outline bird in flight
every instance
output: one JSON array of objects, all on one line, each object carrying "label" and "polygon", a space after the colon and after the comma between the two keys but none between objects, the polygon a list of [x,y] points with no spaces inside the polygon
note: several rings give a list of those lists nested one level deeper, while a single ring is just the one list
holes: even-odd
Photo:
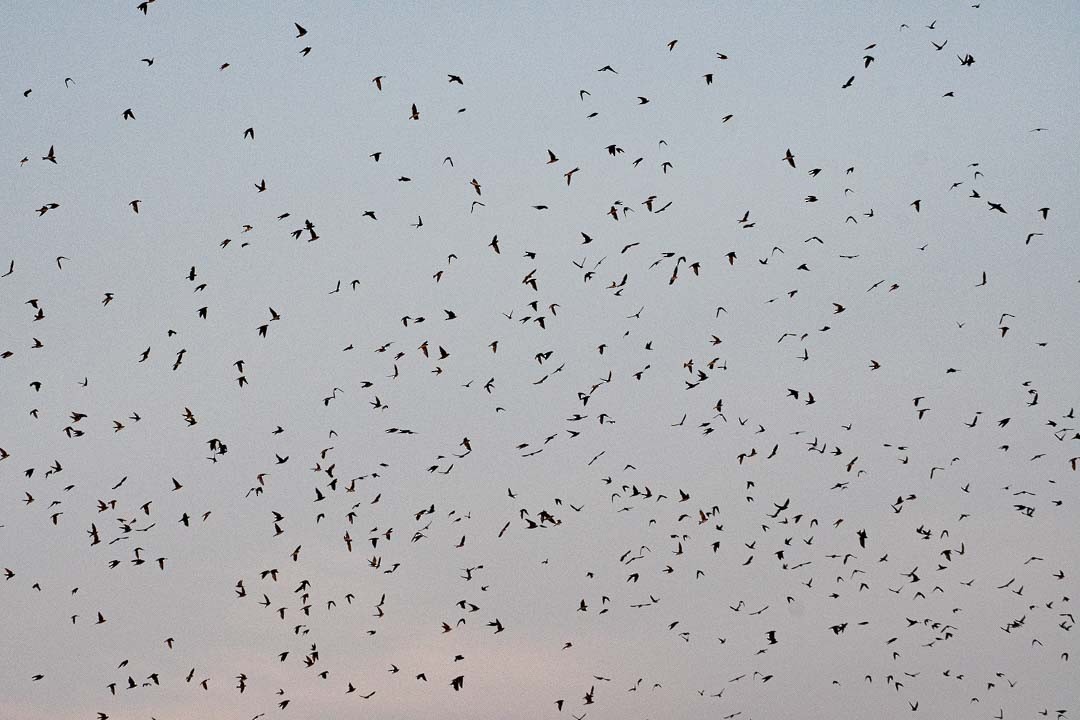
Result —
[{"label": "bird in flight", "polygon": [[[481,3],[459,16],[335,5],[332,24],[236,8],[136,0],[114,19],[93,3],[59,23],[32,14],[0,27],[0,45],[16,49],[1,141],[10,160],[0,348],[0,590],[12,652],[0,663],[1,715],[39,706],[58,716],[163,717],[210,704],[242,718],[334,716],[354,702],[375,714],[494,716],[508,703],[526,717],[791,717],[791,698],[814,698],[819,716],[869,706],[886,715],[957,716],[956,707],[1068,719],[1075,659],[1075,476],[1080,470],[1072,324],[1077,307],[1072,205],[1053,199],[1077,183],[1071,96],[1076,63],[1047,63],[1046,53],[1071,46],[1071,13],[998,4],[992,24],[972,5],[931,21],[815,6],[815,18],[745,7],[736,27],[769,27],[740,53],[726,28],[663,5],[640,17],[587,5],[521,22]],[[1019,126],[997,107],[1025,108]]]}]

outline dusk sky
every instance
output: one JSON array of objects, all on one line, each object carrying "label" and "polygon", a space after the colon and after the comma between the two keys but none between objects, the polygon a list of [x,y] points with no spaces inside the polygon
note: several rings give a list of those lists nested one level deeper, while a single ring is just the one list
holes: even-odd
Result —
[{"label": "dusk sky", "polygon": [[557,3],[129,2],[0,5],[0,211],[6,223],[0,254],[0,718],[105,720],[284,717],[662,719],[831,717],[1050,718],[1080,714],[1074,602],[1080,555],[1080,335],[1078,7],[1075,3]]}]

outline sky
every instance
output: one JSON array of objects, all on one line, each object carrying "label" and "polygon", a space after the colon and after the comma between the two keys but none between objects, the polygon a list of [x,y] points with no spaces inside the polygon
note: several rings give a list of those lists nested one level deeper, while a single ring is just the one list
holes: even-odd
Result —
[{"label": "sky", "polygon": [[1078,222],[1077,6],[1070,3],[391,3],[153,3],[9,3],[0,7],[0,210],[7,222],[0,251],[0,585],[0,718],[388,717],[768,718],[793,716],[1008,717],[1078,713],[1072,602],[1080,548],[1077,397]]}]

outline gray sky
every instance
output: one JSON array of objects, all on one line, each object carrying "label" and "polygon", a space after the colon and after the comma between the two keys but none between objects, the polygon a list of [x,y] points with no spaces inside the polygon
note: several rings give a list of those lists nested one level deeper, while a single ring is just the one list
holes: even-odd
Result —
[{"label": "gray sky", "polygon": [[1077,6],[1067,3],[658,4],[516,4],[156,3],[139,13],[134,3],[8,4],[0,8],[0,204],[6,224],[0,259],[0,367],[0,566],[14,574],[0,583],[0,717],[135,718],[380,716],[653,718],[839,716],[1025,717],[1077,707],[1072,597],[1078,551],[1077,322]]}]

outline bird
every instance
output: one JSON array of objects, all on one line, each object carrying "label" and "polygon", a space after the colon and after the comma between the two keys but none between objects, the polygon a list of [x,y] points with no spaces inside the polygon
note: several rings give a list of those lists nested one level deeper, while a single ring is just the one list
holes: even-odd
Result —
[{"label": "bird", "polygon": [[[1064,561],[1076,549],[1070,528],[1079,462],[1067,319],[1076,313],[1074,247],[1058,240],[1069,213],[1054,198],[1076,178],[1067,137],[1049,116],[1070,117],[1069,93],[1030,92],[1045,76],[1068,83],[1043,56],[1069,43],[1068,15],[1043,12],[1033,53],[1029,17],[1009,3],[994,7],[993,28],[974,7],[897,29],[881,16],[817,6],[812,22],[749,7],[736,25],[765,28],[750,54],[651,26],[678,18],[662,7],[637,21],[587,5],[556,22],[523,23],[483,5],[459,12],[366,17],[342,6],[329,29],[242,7],[194,16],[175,4],[136,0],[113,20],[94,5],[19,37],[5,142],[12,172],[0,362],[5,371],[0,529],[9,541],[0,575],[9,625],[33,644],[4,658],[13,696],[69,714],[164,716],[191,692],[267,715],[329,716],[343,701],[483,716],[510,695],[525,714],[659,716],[715,701],[724,720],[783,714],[784,699],[815,686],[821,715],[870,701],[885,716],[1003,698],[1049,716],[1052,698],[1067,697],[1075,625]],[[374,683],[355,660],[366,651],[391,676]],[[1032,119],[1003,124],[996,107],[1024,107]],[[82,672],[57,675],[68,656],[80,658]],[[229,649],[238,629],[259,640]],[[73,58],[87,75],[63,81]],[[695,601],[722,594],[719,610]]]}]

